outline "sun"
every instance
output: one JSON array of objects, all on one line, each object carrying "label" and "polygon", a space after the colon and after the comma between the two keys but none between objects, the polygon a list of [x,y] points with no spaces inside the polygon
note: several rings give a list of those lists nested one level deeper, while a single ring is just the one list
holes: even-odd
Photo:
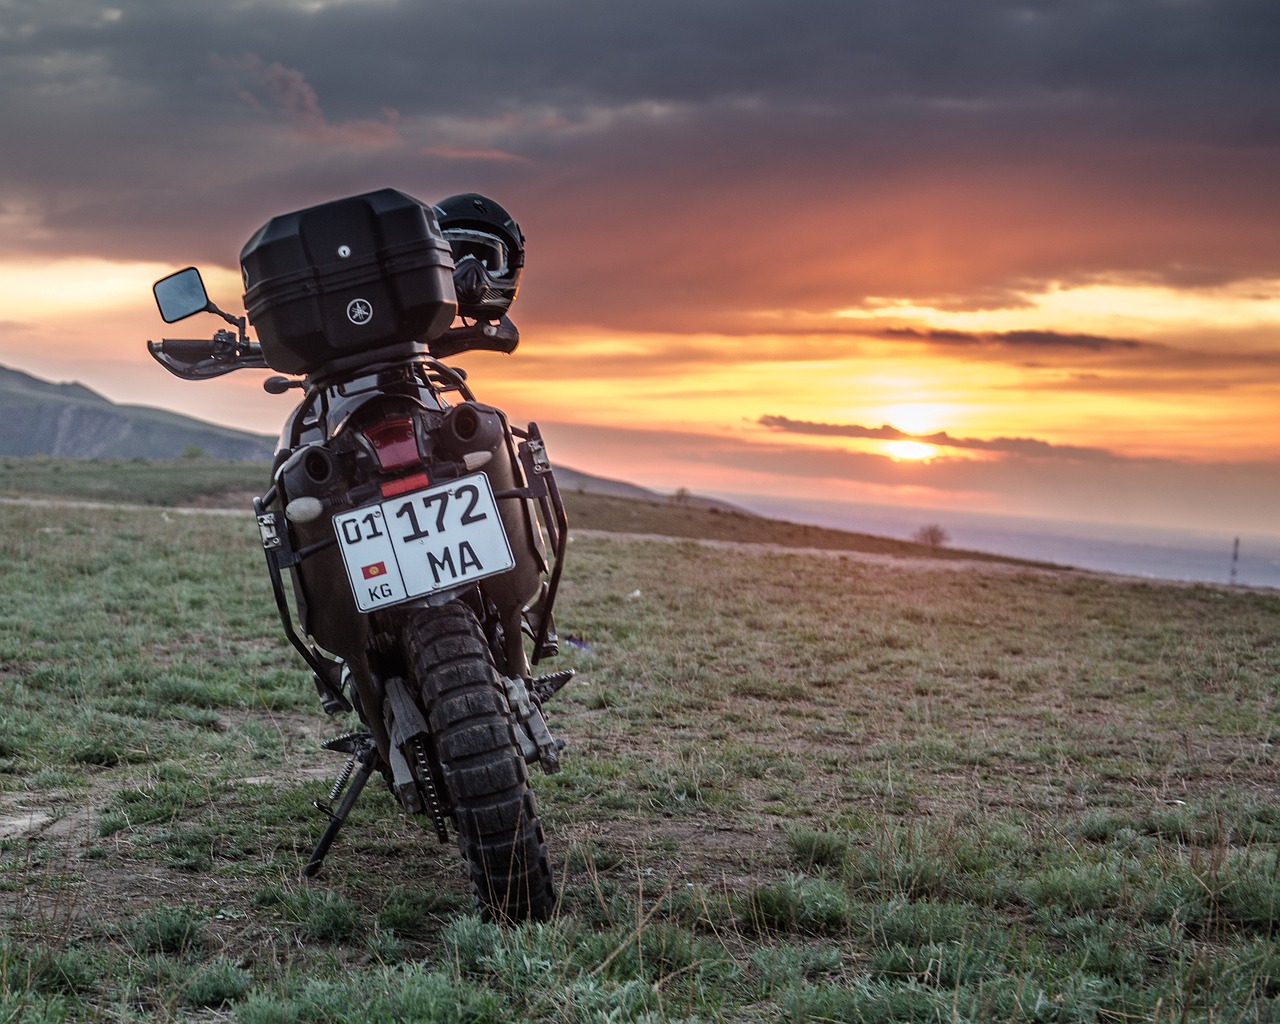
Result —
[{"label": "sun", "polygon": [[934,445],[916,441],[904,440],[884,441],[881,448],[895,461],[915,461],[931,459],[938,454],[938,448]]},{"label": "sun", "polygon": [[880,407],[878,421],[890,425],[907,434],[922,435],[939,430],[955,410],[950,404],[934,402],[897,402]]}]

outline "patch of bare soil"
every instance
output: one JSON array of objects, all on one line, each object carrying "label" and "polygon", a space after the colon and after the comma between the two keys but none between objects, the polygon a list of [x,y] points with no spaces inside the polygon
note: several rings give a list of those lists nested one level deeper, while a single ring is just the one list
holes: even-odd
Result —
[{"label": "patch of bare soil", "polygon": [[[102,838],[99,828],[101,815],[120,790],[146,783],[145,775],[134,766],[98,771],[86,789],[40,789],[0,795],[0,839],[9,841],[12,859],[27,862],[31,885],[0,889],[0,913],[16,911],[19,918],[33,914],[44,918],[59,908],[77,919],[90,920],[129,916],[158,903],[206,902],[211,888],[242,889],[226,879],[145,862],[131,855],[129,835],[122,833]],[[312,714],[275,712],[247,712],[226,716],[219,729],[233,733],[251,719],[279,732],[286,754],[284,761],[265,772],[243,778],[242,783],[285,787],[312,780],[320,799],[342,765],[338,755],[322,750],[319,745],[332,731],[321,713]]]},{"label": "patch of bare soil", "polygon": [[[285,961],[283,945],[298,941],[254,902],[264,885],[323,887],[362,904],[372,920],[397,886],[450,895],[446,906],[461,908],[470,904],[463,865],[452,843],[440,844],[426,820],[403,816],[376,774],[360,800],[365,820],[347,823],[317,879],[303,882],[300,867],[325,826],[321,815],[291,823],[287,833],[262,837],[260,850],[237,862],[215,858],[207,870],[165,864],[162,854],[166,825],[99,835],[99,819],[118,790],[141,783],[137,769],[102,770],[86,790],[37,790],[0,797],[0,837],[9,841],[8,860],[26,863],[21,884],[0,886],[0,916],[36,936],[54,931],[68,938],[89,938],[105,924],[116,927],[157,906],[189,906],[214,915],[206,924],[214,951],[245,963]],[[617,812],[597,821],[557,812],[558,793],[540,796],[558,881],[590,902],[604,875],[630,891],[673,892],[696,885],[739,892],[776,865],[782,822],[751,826],[719,811],[653,814],[649,809]],[[245,778],[244,783],[283,788],[314,781],[314,797],[322,800],[343,762],[318,744],[336,731],[319,711],[315,714],[244,713],[226,721],[231,732],[252,721],[280,731],[288,753],[283,763]],[[215,798],[215,807],[192,810],[203,821],[220,814],[252,817],[255,809],[233,787]],[[660,736],[632,737],[637,755],[661,748]],[[575,850],[607,849],[607,863],[601,864]],[[614,728],[602,721],[601,730],[579,741],[601,742]]]}]

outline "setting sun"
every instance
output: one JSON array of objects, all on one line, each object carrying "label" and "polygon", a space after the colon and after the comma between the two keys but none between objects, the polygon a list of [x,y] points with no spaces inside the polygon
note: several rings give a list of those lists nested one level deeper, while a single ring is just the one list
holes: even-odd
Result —
[{"label": "setting sun", "polygon": [[[901,401],[875,408],[871,414],[874,418],[910,434],[921,435],[944,429],[955,422],[960,409],[956,404],[945,402]],[[927,386],[918,380],[904,380],[898,384],[899,394],[919,394],[927,391]]]},{"label": "setting sun", "polygon": [[903,440],[883,442],[882,447],[885,453],[896,461],[913,461],[930,459],[938,455],[938,448],[933,445],[915,441]]}]

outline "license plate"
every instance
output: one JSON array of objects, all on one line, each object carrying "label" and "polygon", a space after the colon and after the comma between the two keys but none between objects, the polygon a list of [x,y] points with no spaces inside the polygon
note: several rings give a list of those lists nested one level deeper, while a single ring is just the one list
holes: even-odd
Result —
[{"label": "license plate", "polygon": [[507,571],[515,565],[487,476],[480,473],[335,515],[333,523],[359,611],[366,612]]}]

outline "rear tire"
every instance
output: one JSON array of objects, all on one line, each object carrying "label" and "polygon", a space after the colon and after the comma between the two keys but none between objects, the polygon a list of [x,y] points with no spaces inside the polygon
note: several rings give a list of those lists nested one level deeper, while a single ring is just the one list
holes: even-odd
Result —
[{"label": "rear tire", "polygon": [[483,633],[470,608],[457,600],[438,608],[416,610],[406,633],[407,654],[431,729],[445,797],[452,812],[460,850],[468,866],[473,895],[484,919],[510,923],[549,918],[555,904],[553,877],[542,827],[508,704]]}]

